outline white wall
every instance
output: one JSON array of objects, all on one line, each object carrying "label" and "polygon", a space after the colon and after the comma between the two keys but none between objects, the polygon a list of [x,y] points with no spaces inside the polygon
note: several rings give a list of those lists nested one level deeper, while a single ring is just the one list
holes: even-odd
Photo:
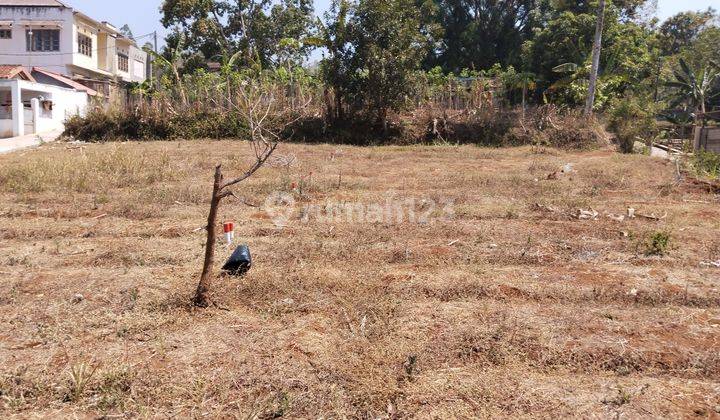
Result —
[{"label": "white wall", "polygon": [[[115,40],[116,49],[114,52],[114,58],[116,73],[123,81],[130,82],[141,82],[145,81],[147,77],[146,73],[147,53],[141,49],[124,39]],[[128,72],[121,71],[118,66],[118,53],[128,56]],[[137,73],[136,70],[136,66],[142,67]]]},{"label": "white wall", "polygon": [[[0,20],[14,20],[15,23],[12,28],[12,40],[0,39],[0,64],[16,64],[31,68],[35,66],[44,68],[58,73],[67,74],[66,65],[72,63],[73,44],[75,44],[73,34],[74,19],[72,9],[68,8],[44,7],[0,7]],[[60,31],[60,52],[27,52],[26,27],[19,23],[24,20],[39,20],[62,21],[62,27]]]},{"label": "white wall", "polygon": [[[89,102],[89,96],[84,92],[79,92],[72,89],[68,89],[55,86],[25,81],[9,80],[4,81],[0,81],[0,85],[6,90],[14,83],[18,83],[23,92],[21,94],[23,102],[42,96],[46,100],[51,100],[53,103],[53,108],[51,112],[40,111],[40,115],[37,121],[37,133],[59,130],[63,130],[65,121],[69,116],[77,114],[85,115]],[[0,138],[7,137],[12,137],[12,120],[0,120]],[[5,128],[9,124],[10,129]]]},{"label": "white wall", "polygon": [[0,119],[0,139],[5,138],[12,137],[13,133],[12,119]]},{"label": "white wall", "polygon": [[[0,7],[0,20],[11,20],[16,22],[12,28],[12,40],[0,39],[0,64],[15,64],[24,66],[28,68],[39,67],[61,74],[72,75],[77,68],[67,67],[71,65],[93,71],[101,70],[98,61],[98,30],[109,31],[104,26],[98,28],[96,23],[74,14],[72,8],[48,7],[6,7]],[[141,82],[147,78],[144,69],[142,77],[136,76],[133,71],[135,59],[145,64],[148,58],[145,52],[126,40],[117,40],[108,34],[107,43],[104,47],[107,52],[107,71],[118,76],[123,80]],[[26,33],[26,27],[19,22],[26,20],[62,21],[62,27],[60,31],[60,52],[27,52]],[[92,58],[79,53],[77,38],[79,32],[92,38],[93,53]],[[119,49],[129,57],[129,72],[117,72],[117,53]]]},{"label": "white wall", "polygon": [[141,49],[131,44],[130,49],[130,74],[131,81],[136,82],[142,82],[146,80],[147,76],[146,73],[147,53]]},{"label": "white wall", "polygon": [[52,86],[48,88],[50,94],[50,98],[53,102],[53,109],[49,118],[47,114],[42,111],[40,113],[37,132],[40,133],[57,130],[63,130],[65,120],[70,116],[78,114],[85,115],[89,101],[89,97],[86,93]]},{"label": "white wall", "polygon": [[[97,29],[93,28],[91,23],[77,17],[73,26],[73,49],[72,64],[86,69],[93,70],[99,69],[98,56],[98,42]],[[79,52],[78,38],[78,34],[81,34],[90,37],[92,41],[92,47],[91,56],[84,55]]]}]

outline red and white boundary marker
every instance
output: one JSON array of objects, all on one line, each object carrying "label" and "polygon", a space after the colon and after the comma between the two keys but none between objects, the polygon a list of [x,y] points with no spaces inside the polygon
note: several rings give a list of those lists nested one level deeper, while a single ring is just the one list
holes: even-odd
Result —
[{"label": "red and white boundary marker", "polygon": [[223,227],[225,236],[225,240],[228,245],[232,244],[234,237],[234,223],[230,222],[226,222],[228,223],[224,223]]}]

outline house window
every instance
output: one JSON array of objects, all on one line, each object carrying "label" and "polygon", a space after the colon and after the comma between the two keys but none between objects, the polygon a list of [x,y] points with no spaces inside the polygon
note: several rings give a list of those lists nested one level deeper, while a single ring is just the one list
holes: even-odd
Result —
[{"label": "house window", "polygon": [[87,56],[92,57],[92,39],[87,36],[82,34],[78,34],[78,52],[82,54]]},{"label": "house window", "polygon": [[121,71],[125,72],[129,72],[129,59],[127,55],[122,54],[118,54],[118,69]]},{"label": "house window", "polygon": [[27,51],[37,51],[41,52],[52,51],[60,51],[60,30],[38,29],[33,29],[31,30],[27,30],[26,34],[27,38]]},{"label": "house window", "polygon": [[9,29],[0,29],[0,39],[11,39],[12,37],[12,31]]}]

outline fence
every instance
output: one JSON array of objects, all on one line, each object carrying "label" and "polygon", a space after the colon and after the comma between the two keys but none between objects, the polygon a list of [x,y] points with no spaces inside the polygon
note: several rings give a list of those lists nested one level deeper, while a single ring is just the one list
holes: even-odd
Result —
[{"label": "fence", "polygon": [[696,127],[695,136],[695,150],[702,150],[716,153],[720,153],[720,127],[709,127]]},{"label": "fence", "polygon": [[720,111],[713,111],[699,115],[700,125],[696,126],[694,132],[694,150],[702,150],[715,153],[720,153],[720,126],[717,124],[720,119]]}]

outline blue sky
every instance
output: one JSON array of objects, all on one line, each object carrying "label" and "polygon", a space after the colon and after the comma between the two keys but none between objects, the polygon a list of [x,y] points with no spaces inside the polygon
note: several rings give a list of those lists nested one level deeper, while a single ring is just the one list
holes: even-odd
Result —
[{"label": "blue sky", "polygon": [[[159,41],[162,46],[162,39],[166,32],[160,23],[160,17],[159,8],[162,0],[133,0],[111,1],[85,0],[65,0],[67,4],[98,20],[104,20],[110,22],[119,27],[127,23],[131,28],[135,36],[140,36],[157,30],[159,34]],[[658,14],[661,20],[683,10],[697,10],[711,7],[720,10],[720,0],[659,0]],[[315,0],[317,12],[322,13],[328,6],[331,0]],[[151,40],[150,36],[137,41],[142,44]]]}]

